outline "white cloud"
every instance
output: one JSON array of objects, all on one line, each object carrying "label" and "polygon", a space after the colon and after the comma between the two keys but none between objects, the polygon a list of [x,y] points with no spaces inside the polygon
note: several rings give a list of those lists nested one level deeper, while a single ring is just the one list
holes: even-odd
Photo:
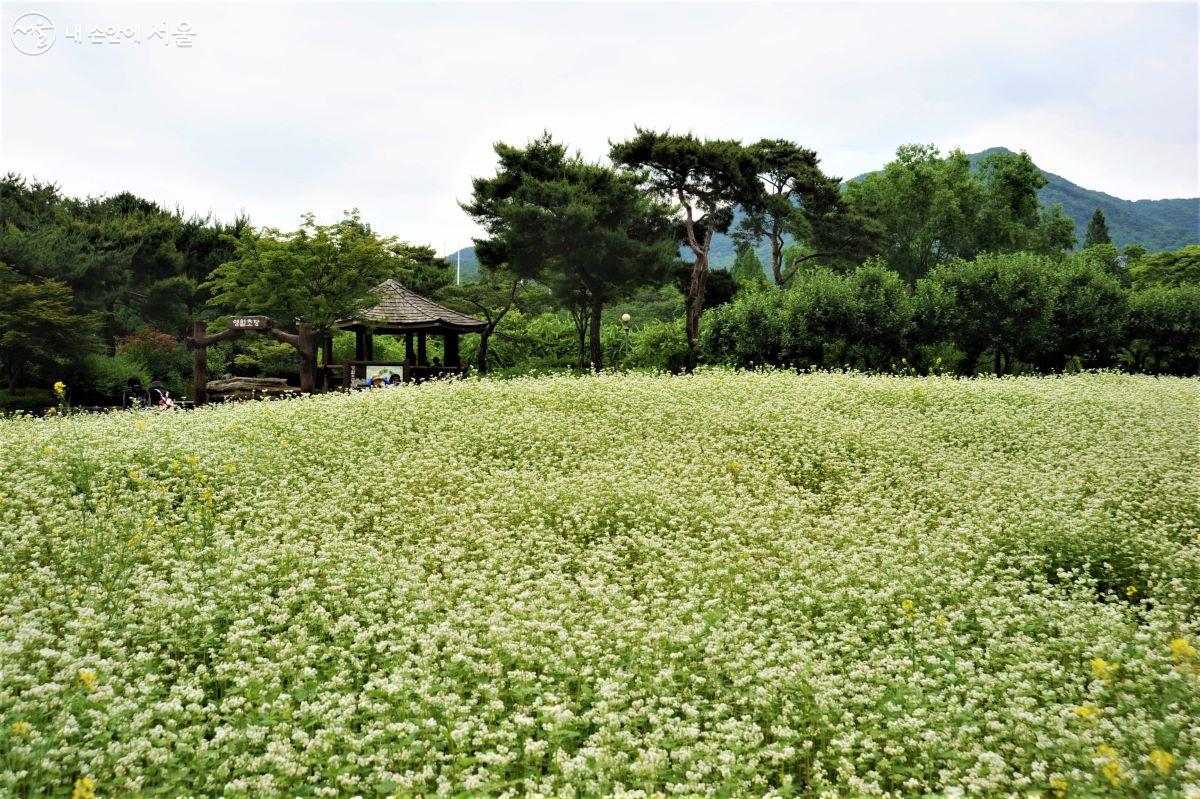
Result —
[{"label": "white cloud", "polygon": [[[256,223],[290,227],[308,209],[327,219],[355,205],[378,229],[439,247],[464,245],[474,229],[454,201],[469,196],[471,176],[491,172],[494,140],[523,141],[546,129],[594,159],[605,155],[608,140],[630,135],[635,124],[727,137],[790,137],[818,150],[828,171],[847,177],[882,165],[901,142],[920,141],[975,150],[997,145],[1027,149],[1040,165],[1086,186],[1129,198],[1197,195],[1197,8],[1192,4],[695,5],[179,3],[159,6],[95,3],[84,5],[4,5],[4,31],[23,12],[37,7],[55,20],[59,41],[44,57],[23,57],[5,40],[0,63],[0,156],[4,168],[58,181],[68,193],[108,193],[128,189],[164,202],[229,217],[244,207]],[[97,45],[64,41],[64,26],[149,25],[188,20],[198,36],[191,51],[144,44]]]}]

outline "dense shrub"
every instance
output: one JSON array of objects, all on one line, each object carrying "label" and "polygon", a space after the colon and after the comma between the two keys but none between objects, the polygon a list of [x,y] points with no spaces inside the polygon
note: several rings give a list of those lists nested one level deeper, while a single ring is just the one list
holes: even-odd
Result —
[{"label": "dense shrub", "polygon": [[1176,286],[1154,286],[1131,293],[1129,301],[1129,351],[1127,355],[1133,367],[1140,371],[1157,372],[1173,374],[1196,374],[1200,369],[1200,284]]},{"label": "dense shrub", "polygon": [[982,255],[971,261],[957,260],[934,269],[925,280],[939,285],[952,300],[952,309],[948,316],[946,333],[964,353],[964,367],[973,372],[980,358],[990,352],[996,374],[1010,373],[1018,360],[1029,364],[1038,354],[1052,324],[1056,288],[1054,274],[1055,262],[1049,257],[1026,253],[1001,255]]},{"label": "dense shrub", "polygon": [[48,408],[54,406],[56,399],[51,389],[39,389],[5,390],[0,389],[0,416],[10,414],[19,415],[27,413],[32,414],[41,414]]},{"label": "dense shrub", "polygon": [[114,405],[120,403],[130,377],[137,377],[146,387],[154,375],[143,361],[125,352],[119,352],[112,356],[94,354],[86,356],[80,361],[75,362],[63,370],[62,381],[67,384],[71,403],[78,405]]},{"label": "dense shrub", "polygon": [[862,369],[884,369],[904,355],[906,334],[912,323],[912,304],[909,290],[895,273],[873,262],[845,276],[822,269],[800,272],[785,291],[769,290],[742,293],[728,305],[709,312],[705,318],[703,351],[711,361],[748,368],[760,365],[839,368],[847,365]]},{"label": "dense shrub", "polygon": [[634,326],[630,335],[630,349],[628,354],[623,354],[619,362],[624,368],[647,369],[675,372],[681,371],[685,364],[687,345],[683,319],[679,318],[669,322],[653,321],[641,326]]},{"label": "dense shrub", "polygon": [[837,368],[928,373],[952,370],[971,375],[981,369],[999,374],[1036,371],[1057,373],[1069,368],[1107,368],[1123,364],[1130,369],[1187,375],[1200,369],[1200,285],[1156,286],[1138,291],[1128,289],[1129,276],[1114,247],[1102,245],[1065,259],[1027,253],[989,254],[943,264],[911,288],[881,262],[871,262],[846,275],[820,269],[798,274],[787,291],[744,292],[728,305],[708,311],[704,317],[702,354],[710,362],[747,368],[759,365]]}]

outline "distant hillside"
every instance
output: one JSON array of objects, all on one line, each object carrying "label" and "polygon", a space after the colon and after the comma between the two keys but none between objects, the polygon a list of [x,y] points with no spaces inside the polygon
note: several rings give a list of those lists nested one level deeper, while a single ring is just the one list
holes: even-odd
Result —
[{"label": "distant hillside", "polygon": [[447,262],[451,265],[452,271],[458,264],[458,253],[461,253],[461,279],[466,282],[471,282],[477,279],[479,266],[473,245],[451,254],[446,257]]},{"label": "distant hillside", "polygon": [[[1061,204],[1066,215],[1075,221],[1080,246],[1092,215],[1097,207],[1103,211],[1112,241],[1119,247],[1131,244],[1141,244],[1150,252],[1178,249],[1189,244],[1200,243],[1200,198],[1129,201],[1099,191],[1084,188],[1059,175],[1041,170],[1048,182],[1039,192],[1039,197],[1045,205]],[[1006,148],[997,147],[968,155],[973,166],[993,152],[1013,152]],[[866,175],[860,175],[851,180],[860,180]]]},{"label": "distant hillside", "polygon": [[[1150,252],[1178,249],[1186,245],[1200,243],[1200,198],[1129,201],[1099,191],[1083,188],[1062,177],[1042,170],[1049,183],[1038,193],[1045,205],[1061,204],[1066,215],[1075,221],[1077,234],[1080,244],[1094,210],[1099,207],[1105,216],[1110,235],[1118,247],[1136,243],[1145,247]],[[735,255],[735,246],[730,236],[716,235],[710,251],[710,264],[713,268],[726,269],[732,265]],[[474,279],[478,269],[473,247],[462,249],[462,274],[464,280]],[[967,156],[975,165],[991,152],[1012,152],[1005,148],[997,147]],[[769,245],[764,243],[755,249],[765,265],[769,259]],[[689,250],[684,256],[686,260],[692,260]],[[865,178],[864,174],[851,179],[855,181]],[[455,253],[447,258],[453,265]]]}]

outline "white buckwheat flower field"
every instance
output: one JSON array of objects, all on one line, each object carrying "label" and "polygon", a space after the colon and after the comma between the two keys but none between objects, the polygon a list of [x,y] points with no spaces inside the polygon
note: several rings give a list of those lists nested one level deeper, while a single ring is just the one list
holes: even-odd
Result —
[{"label": "white buckwheat flower field", "polygon": [[187,413],[153,412],[0,420],[0,795],[13,797],[264,796],[919,796],[1168,797],[1200,795],[1200,382],[1103,374],[976,380],[712,371],[689,378],[625,375],[458,382],[301,400],[213,406]]}]

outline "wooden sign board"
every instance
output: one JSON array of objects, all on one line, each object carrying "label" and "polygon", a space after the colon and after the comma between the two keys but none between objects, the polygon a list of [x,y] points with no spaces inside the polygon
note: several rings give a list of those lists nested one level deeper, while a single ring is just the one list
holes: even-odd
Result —
[{"label": "wooden sign board", "polygon": [[228,323],[229,329],[242,330],[265,330],[272,327],[272,321],[269,316],[257,315],[249,315],[247,316],[234,316],[229,318]]}]

